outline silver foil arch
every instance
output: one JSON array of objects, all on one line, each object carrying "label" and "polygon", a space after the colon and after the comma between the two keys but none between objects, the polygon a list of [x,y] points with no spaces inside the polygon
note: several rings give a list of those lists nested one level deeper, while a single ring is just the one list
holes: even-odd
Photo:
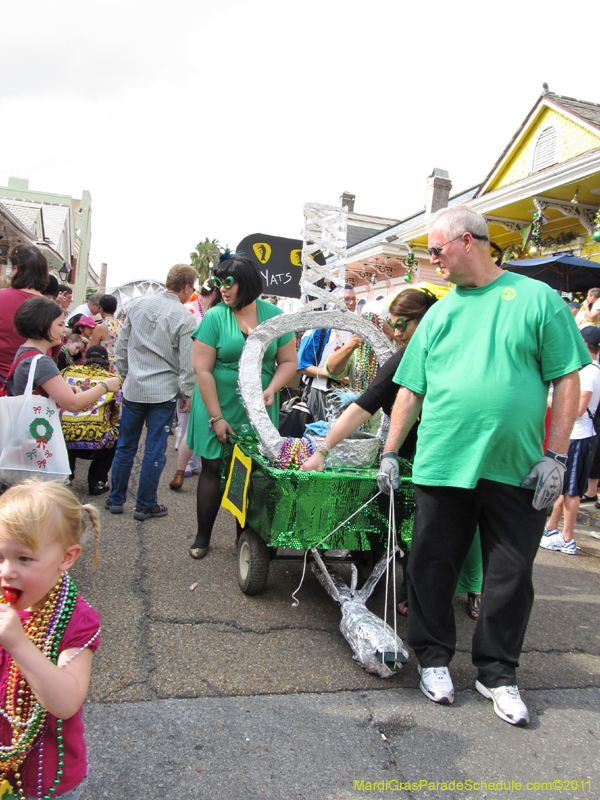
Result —
[{"label": "silver foil arch", "polygon": [[[251,332],[244,347],[239,364],[239,387],[244,406],[249,419],[260,440],[262,448],[272,460],[278,456],[284,440],[269,418],[264,402],[261,375],[262,363],[265,352],[272,341],[287,333],[309,329],[330,328],[349,331],[358,335],[373,348],[379,365],[383,364],[393,353],[393,349],[388,339],[375,325],[362,317],[351,312],[343,311],[301,311],[294,314],[285,314],[279,315],[263,323]],[[331,451],[330,458],[343,444],[351,463],[353,451],[365,449],[362,440],[347,439]]]},{"label": "silver foil arch", "polygon": [[153,279],[145,279],[126,283],[114,288],[107,289],[105,294],[110,294],[116,298],[118,303],[117,315],[127,314],[133,302],[143,296],[165,292],[166,288],[165,284]]}]

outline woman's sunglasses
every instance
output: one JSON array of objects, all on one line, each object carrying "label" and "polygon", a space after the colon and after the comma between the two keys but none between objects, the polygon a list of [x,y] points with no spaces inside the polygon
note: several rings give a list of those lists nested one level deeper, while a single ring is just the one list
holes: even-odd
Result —
[{"label": "woman's sunglasses", "polygon": [[222,280],[215,276],[213,279],[215,287],[219,290],[222,286],[226,289],[230,289],[235,282],[234,276],[229,276]]},{"label": "woman's sunglasses", "polygon": [[390,327],[403,333],[406,329],[407,323],[417,318],[413,316],[405,317],[399,316],[395,322],[389,321]]}]

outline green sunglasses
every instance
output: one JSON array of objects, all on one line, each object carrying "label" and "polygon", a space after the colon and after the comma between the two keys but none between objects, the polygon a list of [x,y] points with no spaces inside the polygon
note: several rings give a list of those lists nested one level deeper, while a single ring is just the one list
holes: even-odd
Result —
[{"label": "green sunglasses", "polygon": [[229,289],[232,287],[235,282],[234,276],[229,276],[222,280],[215,276],[213,279],[215,287],[219,289],[222,287]]},{"label": "green sunglasses", "polygon": [[396,330],[400,330],[400,332],[404,332],[406,329],[407,323],[417,318],[413,316],[405,317],[399,316],[396,322],[389,321],[390,327]]}]

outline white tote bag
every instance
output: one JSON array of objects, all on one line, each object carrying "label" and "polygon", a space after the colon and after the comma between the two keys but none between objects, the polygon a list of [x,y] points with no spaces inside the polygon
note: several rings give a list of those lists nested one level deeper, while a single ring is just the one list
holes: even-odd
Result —
[{"label": "white tote bag", "polygon": [[12,397],[0,397],[0,479],[9,484],[13,484],[26,478],[34,477],[39,479],[63,481],[70,475],[68,455],[62,430],[59,410],[54,400],[33,394],[33,384],[36,366],[41,355],[36,355],[32,360],[24,394]]}]

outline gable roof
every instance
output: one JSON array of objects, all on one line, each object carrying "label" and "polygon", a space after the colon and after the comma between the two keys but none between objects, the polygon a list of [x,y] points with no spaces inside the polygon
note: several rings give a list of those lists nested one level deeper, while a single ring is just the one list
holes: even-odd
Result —
[{"label": "gable roof", "polygon": [[501,170],[507,163],[510,157],[517,149],[526,132],[531,128],[542,111],[546,108],[553,109],[566,116],[596,134],[600,136],[600,104],[593,103],[549,92],[545,83],[544,90],[509,142],[504,150],[482,183],[476,195],[477,198],[486,193],[495,178],[500,174]]},{"label": "gable roof", "polygon": [[600,104],[597,104],[579,100],[569,97],[557,95],[548,91],[544,97],[551,100],[558,106],[563,108],[570,113],[591,124],[600,131]]}]

